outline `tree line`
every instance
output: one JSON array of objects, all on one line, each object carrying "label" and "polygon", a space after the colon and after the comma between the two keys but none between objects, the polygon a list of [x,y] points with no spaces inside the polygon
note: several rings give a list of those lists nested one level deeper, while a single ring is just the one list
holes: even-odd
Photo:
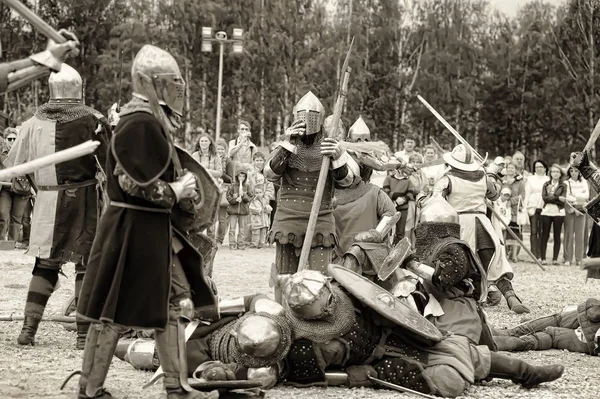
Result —
[{"label": "tree line", "polygon": [[[137,51],[148,42],[170,51],[177,59],[188,85],[184,128],[178,135],[189,145],[194,139],[198,128],[214,132],[217,99],[218,45],[209,54],[201,51],[203,25],[232,35],[233,27],[244,29],[244,54],[235,55],[226,47],[224,62],[221,135],[228,139],[235,135],[238,119],[251,121],[254,142],[267,146],[290,124],[293,105],[306,91],[312,90],[332,113],[341,65],[351,39],[355,38],[351,62],[352,71],[343,120],[347,127],[361,114],[375,137],[398,149],[406,135],[414,136],[422,147],[432,138],[448,149],[457,142],[415,97],[418,93],[426,99],[482,154],[499,155],[521,150],[530,159],[566,160],[570,151],[581,150],[600,116],[596,80],[600,27],[600,0],[568,0],[558,8],[539,0],[526,4],[513,19],[494,10],[487,0],[255,0],[250,1],[202,0],[31,0],[24,2],[52,26],[74,30],[81,42],[81,55],[68,61],[85,78],[85,103],[105,113],[120,97],[124,103],[130,96],[130,65]],[[0,7],[0,38],[3,60],[19,59],[44,48],[46,39],[2,3]],[[30,116],[48,97],[47,86],[43,80],[4,97],[2,105],[15,125]],[[118,81],[123,57],[122,83]]]}]

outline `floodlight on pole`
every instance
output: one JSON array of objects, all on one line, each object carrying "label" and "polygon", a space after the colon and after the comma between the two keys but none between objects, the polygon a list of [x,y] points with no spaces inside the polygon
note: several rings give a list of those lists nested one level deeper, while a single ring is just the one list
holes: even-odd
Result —
[{"label": "floodlight on pole", "polygon": [[215,41],[219,43],[219,59],[218,80],[217,109],[215,135],[215,140],[220,138],[222,106],[221,108],[222,94],[222,88],[224,53],[224,47],[226,43],[232,43],[233,46],[232,51],[233,54],[239,54],[243,53],[243,29],[235,28],[233,30],[233,39],[228,39],[226,31],[220,31],[215,34],[213,39],[213,31],[212,27],[202,27],[202,39],[201,52],[212,52],[212,43]]}]

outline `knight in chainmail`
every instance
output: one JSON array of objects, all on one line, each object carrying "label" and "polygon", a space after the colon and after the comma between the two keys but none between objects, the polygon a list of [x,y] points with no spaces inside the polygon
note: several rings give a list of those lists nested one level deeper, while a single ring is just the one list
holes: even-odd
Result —
[{"label": "knight in chainmail", "polygon": [[435,184],[432,191],[432,197],[441,196],[458,212],[461,227],[460,232],[460,239],[465,240],[479,258],[486,272],[490,288],[488,292],[488,305],[493,306],[500,304],[501,296],[505,297],[508,307],[517,314],[531,312],[522,302],[516,294],[511,282],[514,275],[512,267],[508,260],[502,238],[498,236],[486,214],[487,209],[486,200],[495,201],[500,195],[502,161],[492,162],[486,169],[474,158],[474,154],[470,147],[460,144],[450,152],[443,154],[443,158],[450,168]]},{"label": "knight in chainmail", "polygon": [[353,387],[372,386],[369,376],[423,393],[446,397],[460,396],[472,384],[481,380],[495,378],[509,379],[527,388],[533,388],[541,383],[555,380],[561,376],[564,368],[558,365],[544,366],[534,366],[517,359],[491,352],[487,346],[474,344],[466,337],[447,332],[440,342],[431,342],[380,315],[336,282],[318,272],[306,270],[295,274],[288,279],[283,290],[284,308],[294,336],[294,340],[285,361],[284,381],[297,387],[344,385]]},{"label": "knight in chainmail", "polygon": [[[334,247],[339,243],[335,228],[333,198],[335,188],[348,188],[360,174],[358,166],[336,139],[327,137],[324,126],[325,109],[314,93],[310,92],[301,98],[294,108],[295,120],[264,165],[264,176],[272,182],[281,181],[281,187],[278,194],[277,208],[268,238],[271,243],[276,243],[276,273],[281,274],[292,274],[298,270],[300,256],[315,194],[322,163],[324,157],[331,157],[331,164],[324,190],[308,261],[310,269],[325,272],[327,265],[332,261]],[[280,299],[280,291],[276,287],[275,294],[276,301]]]},{"label": "knight in chainmail", "polygon": [[[336,206],[334,212],[336,231],[340,244],[336,251],[340,261],[351,269],[370,278],[375,279],[374,264],[381,264],[390,251],[386,242],[358,242],[354,237],[359,233],[375,229],[380,225],[385,225],[390,218],[395,214],[395,207],[392,201],[381,188],[369,182],[373,171],[372,167],[363,164],[357,161],[359,166],[361,179],[356,179],[349,188],[335,190],[335,198]],[[349,129],[347,141],[354,143],[367,142],[371,140],[370,131],[363,119],[359,117],[355,123]]]},{"label": "knight in chainmail", "polygon": [[[263,388],[270,388],[280,379],[280,374],[284,369],[284,360],[292,343],[292,332],[282,306],[263,295],[257,294],[233,299],[222,299],[219,303],[220,319],[210,324],[199,324],[189,338],[186,347],[188,372],[189,376],[211,380],[236,380],[259,379],[264,383]],[[160,365],[154,343],[144,340],[120,339],[115,355],[138,369],[155,370]]]},{"label": "knight in chainmail", "polygon": [[[57,287],[61,265],[67,262],[75,262],[75,301],[77,301],[95,234],[98,217],[98,165],[104,162],[110,136],[110,127],[106,124],[103,115],[83,103],[83,82],[78,72],[67,64],[63,64],[59,72],[50,74],[49,80],[50,100],[39,108],[31,119],[25,122],[4,164],[8,166],[18,165],[77,145],[89,140],[98,140],[101,144],[95,153],[70,161],[39,169],[32,176],[37,192],[31,225],[30,244],[26,253],[35,257],[35,263],[25,305],[23,328],[17,340],[20,345],[34,345],[36,333],[49,298]],[[89,325],[78,319],[76,348],[83,349]]]}]

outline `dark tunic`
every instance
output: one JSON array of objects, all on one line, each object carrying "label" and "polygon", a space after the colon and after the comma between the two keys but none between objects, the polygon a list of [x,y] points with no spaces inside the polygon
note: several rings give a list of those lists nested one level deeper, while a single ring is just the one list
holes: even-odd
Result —
[{"label": "dark tunic", "polygon": [[[164,329],[168,319],[168,308],[171,279],[172,234],[177,234],[171,227],[169,210],[161,207],[147,200],[127,194],[121,187],[114,172],[118,162],[133,181],[144,188],[159,179],[168,182],[174,181],[174,168],[171,160],[169,143],[157,119],[146,112],[136,112],[122,117],[116,128],[107,157],[107,190],[110,201],[146,208],[141,210],[117,206],[109,206],[101,221],[91,255],[78,306],[78,313],[88,319],[110,322],[130,327]],[[214,299],[203,278],[201,257],[185,239],[178,235],[184,247],[178,255],[191,289],[192,300],[197,307],[214,303]]]},{"label": "dark tunic", "polygon": [[34,116],[23,124],[21,131],[5,162],[5,166],[18,165],[77,145],[89,140],[97,140],[102,143],[95,153],[69,161],[39,169],[34,174],[34,179],[38,189],[32,220],[32,227],[28,254],[38,257],[67,262],[86,263],[95,237],[98,213],[98,199],[96,174],[98,169],[95,156],[103,163],[108,144],[110,129],[98,120],[102,115],[90,108],[81,104],[65,104],[49,103],[40,107]]}]

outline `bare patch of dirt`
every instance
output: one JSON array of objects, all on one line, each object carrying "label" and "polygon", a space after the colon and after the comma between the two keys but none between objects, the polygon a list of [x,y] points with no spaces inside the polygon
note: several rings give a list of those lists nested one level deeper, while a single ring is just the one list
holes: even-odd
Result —
[{"label": "bare patch of dirt", "polygon": [[[0,321],[0,398],[74,398],[77,391],[77,376],[60,392],[59,387],[69,372],[80,369],[82,352],[75,350],[75,333],[67,332],[60,323],[47,322],[40,325],[35,347],[21,347],[15,342],[21,327],[21,322]],[[589,297],[598,297],[600,292],[600,280],[585,281],[585,274],[576,267],[549,266],[546,273],[530,263],[520,263],[515,266],[514,286],[519,296],[532,310],[532,314],[521,317],[509,311],[504,302],[498,307],[486,308],[491,324],[500,327],[508,327],[529,319],[558,311],[567,305],[577,304]],[[513,398],[517,399],[568,398],[594,399],[598,397],[598,357],[555,350],[541,352],[530,352],[513,355],[536,364],[562,363],[566,368],[565,375],[559,380],[532,390],[526,390],[506,380],[498,380],[470,387],[464,397],[469,398]],[[271,264],[275,257],[274,249],[234,251],[222,246],[216,257],[214,276],[222,297],[230,297],[256,293],[270,293],[268,282]],[[0,273],[3,287],[0,291],[0,316],[22,314],[34,259],[23,255],[23,250],[0,251]],[[118,398],[139,398],[160,397],[161,389],[158,385],[142,391],[142,385],[150,379],[151,373],[135,370],[127,363],[114,358],[105,386]],[[301,398],[306,399],[329,398],[408,398],[413,396],[385,390],[333,388],[323,389],[298,389],[278,386],[266,395],[272,398]],[[61,277],[61,286],[50,299],[45,315],[60,316],[63,305],[73,293],[74,277],[74,265],[68,265],[63,269],[68,278]]]}]

